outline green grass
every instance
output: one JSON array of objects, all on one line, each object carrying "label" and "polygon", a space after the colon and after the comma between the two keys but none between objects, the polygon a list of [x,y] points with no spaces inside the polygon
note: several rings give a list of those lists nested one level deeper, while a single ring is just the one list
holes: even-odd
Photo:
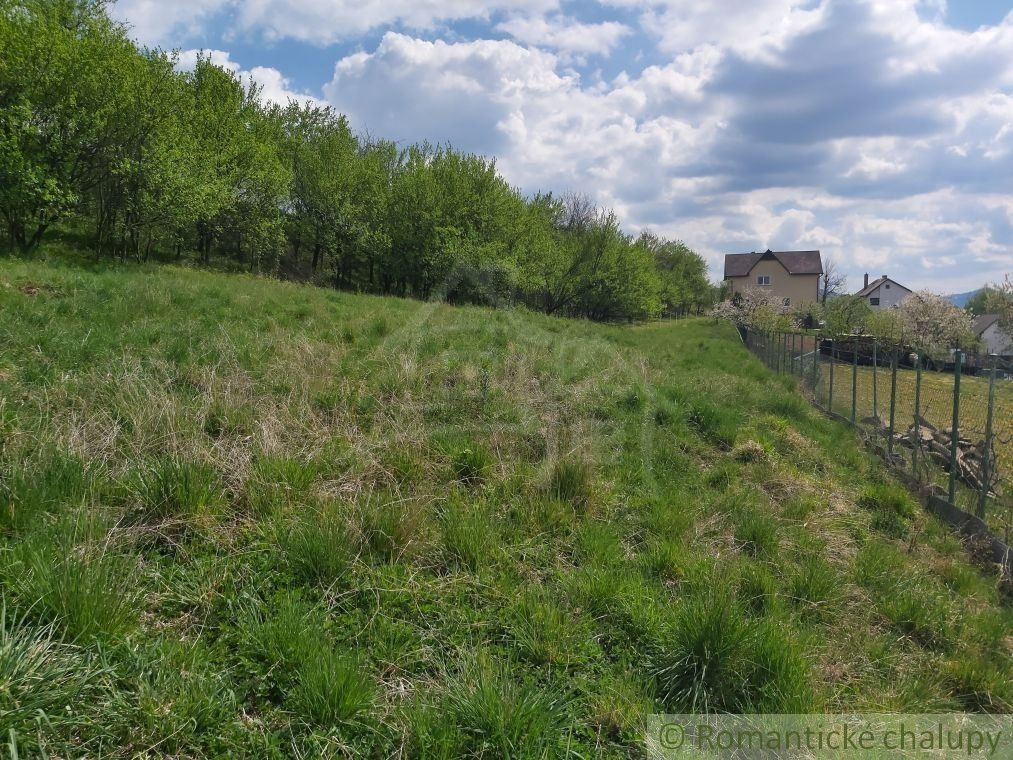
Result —
[{"label": "green grass", "polygon": [[242,276],[167,267],[92,267],[8,260],[0,264],[0,693],[5,747],[25,756],[330,756],[487,757],[636,756],[645,714],[663,710],[852,711],[1013,710],[1009,609],[995,579],[976,568],[952,533],[920,510],[844,427],[809,408],[789,379],[767,372],[727,326],[702,319],[629,327],[558,320],[520,310],[493,311],[351,295]]}]

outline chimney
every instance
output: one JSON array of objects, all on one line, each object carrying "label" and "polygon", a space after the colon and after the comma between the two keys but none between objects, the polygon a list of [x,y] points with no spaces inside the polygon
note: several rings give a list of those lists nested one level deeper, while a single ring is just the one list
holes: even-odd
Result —
[{"label": "chimney", "polygon": [[867,288],[869,284],[869,277],[868,273],[865,273],[864,278],[864,288]]}]

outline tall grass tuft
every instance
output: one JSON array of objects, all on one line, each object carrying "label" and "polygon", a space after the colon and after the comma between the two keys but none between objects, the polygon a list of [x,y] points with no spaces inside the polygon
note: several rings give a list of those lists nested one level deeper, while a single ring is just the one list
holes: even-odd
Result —
[{"label": "tall grass tuft", "polygon": [[216,473],[207,465],[168,458],[138,472],[134,488],[141,508],[146,518],[154,520],[187,519],[216,514],[221,511],[225,503],[223,487]]},{"label": "tall grass tuft", "polygon": [[297,713],[313,723],[323,726],[333,726],[351,721],[367,710],[374,700],[376,689],[372,681],[360,668],[353,658],[323,645],[319,645],[298,666],[296,676],[298,683],[290,692],[287,704]]},{"label": "tall grass tuft", "polygon": [[0,463],[0,468],[6,470],[6,477],[0,477],[0,532],[20,532],[36,523],[43,513],[52,511],[62,506],[75,506],[87,492],[91,479],[87,469],[80,459],[58,452],[51,452],[36,460],[28,458],[9,466]]},{"label": "tall grass tuft", "polygon": [[479,511],[473,507],[471,509],[459,504],[453,504],[444,511],[440,519],[440,528],[444,550],[448,563],[471,571],[477,571],[482,564],[487,563],[498,550],[498,545],[495,532],[490,522],[490,516]]},{"label": "tall grass tuft", "polygon": [[652,654],[649,668],[656,682],[657,695],[664,708],[672,712],[761,712],[802,711],[811,702],[808,669],[794,648],[772,624],[750,621],[730,599],[719,593],[696,595],[682,605],[675,618],[670,635]]},{"label": "tall grass tuft", "polygon": [[735,532],[735,538],[741,545],[744,552],[755,557],[769,557],[774,555],[778,547],[777,526],[773,519],[769,516],[747,508],[738,520]]},{"label": "tall grass tuft", "polygon": [[535,591],[524,594],[512,607],[509,613],[510,635],[522,658],[535,665],[554,664],[564,664],[577,658],[583,632],[573,619],[572,615],[565,611],[544,592]]},{"label": "tall grass tuft", "polygon": [[9,614],[7,603],[4,599],[0,604],[0,714],[5,732],[2,740],[20,737],[22,750],[36,750],[33,740],[39,725],[39,719],[50,726],[72,725],[76,719],[75,714],[67,710],[69,706],[78,705],[84,691],[94,685],[101,671],[80,648],[61,642],[52,625],[36,626],[24,615],[17,617]]},{"label": "tall grass tuft", "polygon": [[582,459],[562,459],[554,462],[550,475],[547,490],[550,497],[569,504],[579,511],[585,509],[591,501],[592,495],[592,471],[587,462]]},{"label": "tall grass tuft", "polygon": [[340,581],[348,574],[355,557],[355,544],[342,515],[333,507],[313,510],[292,520],[279,528],[278,543],[293,577],[299,582],[328,587]]},{"label": "tall grass tuft", "polygon": [[420,548],[425,538],[425,518],[419,504],[413,500],[392,500],[380,498],[370,498],[358,507],[358,522],[361,539],[366,550],[376,558],[389,562],[396,562],[411,555]]},{"label": "tall grass tuft", "polygon": [[61,536],[54,537],[43,532],[23,541],[15,547],[5,569],[19,599],[36,614],[59,626],[71,640],[87,641],[96,638],[114,640],[134,628],[139,619],[140,601],[135,582],[136,561],[130,557],[109,552],[103,548],[87,545],[79,548]]},{"label": "tall grass tuft", "polygon": [[519,679],[517,670],[507,661],[495,666],[482,657],[458,675],[449,677],[445,706],[464,736],[463,754],[471,756],[526,757],[555,757],[565,737],[561,734],[563,714],[557,697],[531,683]]}]

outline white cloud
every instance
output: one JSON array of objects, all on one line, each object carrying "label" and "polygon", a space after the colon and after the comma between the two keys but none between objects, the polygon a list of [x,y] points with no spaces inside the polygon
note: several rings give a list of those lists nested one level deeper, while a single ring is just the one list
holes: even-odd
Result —
[{"label": "white cloud", "polygon": [[582,23],[570,18],[558,16],[553,17],[535,16],[514,16],[497,25],[497,29],[506,33],[522,44],[551,48],[567,54],[590,54],[605,55],[612,51],[622,39],[631,33],[630,28],[621,23],[610,21],[598,23]]},{"label": "white cloud", "polygon": [[211,19],[231,5],[233,0],[129,0],[120,0],[110,7],[113,16],[128,23],[131,28],[131,35],[145,45],[177,46],[181,40],[189,39],[204,30]]},{"label": "white cloud", "polygon": [[465,19],[489,20],[496,13],[521,13],[535,15],[558,9],[558,0],[297,0],[131,0],[123,0],[113,7],[115,15],[132,23],[136,37],[146,44],[170,44],[191,38],[207,28],[210,22],[218,16],[228,15],[228,27],[234,32],[259,34],[270,40],[287,38],[319,44],[347,40],[379,28],[400,25],[413,30],[430,30],[442,23]]},{"label": "white cloud", "polygon": [[661,49],[672,54],[692,49],[705,44],[713,44],[732,49],[743,55],[758,56],[766,54],[770,48],[777,48],[788,38],[818,23],[822,13],[822,5],[810,9],[811,0],[723,0],[719,2],[703,2],[697,0],[603,0],[603,4],[632,10],[639,13],[643,29],[658,39]]}]

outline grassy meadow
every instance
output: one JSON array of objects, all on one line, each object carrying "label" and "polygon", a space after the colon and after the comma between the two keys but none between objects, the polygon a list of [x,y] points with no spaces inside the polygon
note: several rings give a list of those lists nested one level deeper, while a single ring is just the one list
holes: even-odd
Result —
[{"label": "grassy meadow", "polygon": [[641,754],[643,716],[659,712],[1013,711],[1012,613],[993,576],[978,569],[950,531],[923,513],[856,442],[852,431],[812,410],[787,378],[771,374],[741,345],[732,327],[702,319],[624,327],[557,319],[518,310],[466,308],[327,291],[262,279],[169,267],[97,267],[5,260],[0,266],[0,756],[103,757],[627,757]]}]

